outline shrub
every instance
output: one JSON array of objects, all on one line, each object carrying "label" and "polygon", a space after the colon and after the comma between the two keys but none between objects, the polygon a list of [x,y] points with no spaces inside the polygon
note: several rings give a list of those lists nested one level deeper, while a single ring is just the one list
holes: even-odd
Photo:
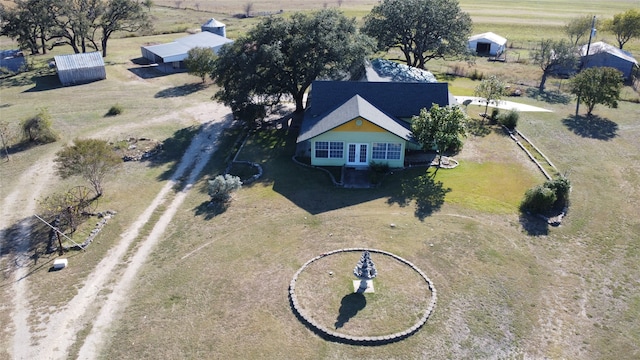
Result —
[{"label": "shrub", "polygon": [[110,108],[106,114],[106,116],[115,116],[121,114],[124,110],[122,106],[118,104],[116,104]]},{"label": "shrub", "polygon": [[517,125],[517,123],[519,119],[519,114],[516,110],[512,110],[508,112],[508,113],[500,115],[498,118],[498,123],[506,127],[510,130],[514,130]]},{"label": "shrub", "polygon": [[554,206],[559,207],[564,207],[568,204],[570,188],[571,188],[570,182],[565,176],[560,176],[553,180],[545,182],[544,186],[553,190],[555,193],[557,199]]},{"label": "shrub", "polygon": [[218,202],[226,202],[230,200],[231,193],[242,187],[242,183],[239,177],[228,174],[223,175],[218,175],[213,179],[208,181],[208,193],[212,200]]},{"label": "shrub", "polygon": [[380,183],[380,182],[386,173],[387,174],[390,170],[390,166],[386,163],[378,163],[373,161],[369,163],[370,171],[370,182],[374,184],[376,184]]},{"label": "shrub", "polygon": [[498,108],[493,108],[491,112],[490,118],[490,123],[495,124],[498,120],[498,118],[500,114],[500,112]]},{"label": "shrub", "polygon": [[528,190],[525,195],[520,207],[521,211],[529,211],[535,213],[545,213],[555,209],[559,210],[567,206],[569,201],[570,183],[567,178],[562,176],[555,179],[547,181],[543,184]]},{"label": "shrub", "polygon": [[471,80],[483,80],[484,76],[485,75],[481,72],[477,72],[479,71],[477,69],[473,69],[475,70],[469,76]]},{"label": "shrub", "polygon": [[23,135],[23,139],[29,142],[44,143],[48,143],[55,142],[60,137],[53,130],[51,117],[46,109],[42,109],[39,114],[33,117],[26,119],[21,122],[21,127]]},{"label": "shrub", "polygon": [[521,209],[525,211],[529,211],[535,213],[544,213],[550,210],[557,199],[555,192],[551,189],[543,185],[540,185],[528,190],[525,194],[524,200],[521,204]]}]

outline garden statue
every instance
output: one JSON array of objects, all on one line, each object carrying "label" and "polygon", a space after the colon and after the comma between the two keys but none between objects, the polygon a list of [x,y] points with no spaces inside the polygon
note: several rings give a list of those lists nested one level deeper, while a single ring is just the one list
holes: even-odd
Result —
[{"label": "garden statue", "polygon": [[373,262],[371,259],[369,251],[364,251],[359,261],[354,269],[354,274],[359,280],[359,287],[355,290],[358,292],[363,292],[369,289],[371,291],[366,291],[368,292],[372,291],[373,285],[371,279],[377,276],[377,271]]}]

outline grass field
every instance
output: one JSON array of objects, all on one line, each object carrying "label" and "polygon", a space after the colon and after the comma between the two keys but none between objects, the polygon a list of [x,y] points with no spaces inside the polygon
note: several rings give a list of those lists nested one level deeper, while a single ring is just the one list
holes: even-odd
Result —
[{"label": "grass field", "polygon": [[[575,102],[558,97],[521,97],[517,101],[554,110],[550,113],[521,113],[518,128],[539,147],[572,182],[571,207],[561,227],[549,227],[516,211],[525,190],[545,180],[521,150],[497,128],[487,127],[466,139],[458,169],[439,171],[431,181],[420,167],[388,175],[379,188],[364,190],[334,189],[324,173],[291,163],[295,134],[279,129],[251,136],[238,159],[259,162],[265,170],[262,179],[241,189],[224,212],[207,212],[206,179],[221,172],[240,131],[231,128],[195,190],[189,195],[138,277],[123,314],[112,327],[100,358],[170,359],[213,358],[343,359],[348,358],[473,358],[632,359],[640,357],[640,221],[637,216],[640,198],[640,104],[622,100],[617,110],[596,106],[594,118],[574,117]],[[29,268],[29,304],[35,309],[28,321],[35,328],[71,299],[91,271],[163,185],[196,128],[188,109],[210,100],[216,88],[194,86],[200,79],[183,74],[159,76],[137,70],[130,60],[139,56],[140,44],[169,41],[185,33],[113,39],[107,61],[107,80],[75,87],[58,87],[53,74],[42,68],[0,82],[0,115],[14,125],[46,106],[62,141],[11,153],[11,162],[0,162],[0,197],[18,186],[19,175],[76,137],[101,136],[113,141],[130,136],[167,140],[172,156],[152,164],[129,163],[108,183],[99,208],[119,211],[87,251],[69,254],[71,266],[62,272],[47,272],[54,257],[43,257]],[[424,328],[403,341],[378,347],[359,347],[325,341],[306,328],[291,312],[286,291],[294,272],[308,260],[324,252],[345,247],[371,247],[392,252],[416,264],[436,283],[439,304]],[[608,17],[635,5],[636,1],[468,1],[461,1],[461,6],[472,14],[477,32],[491,30],[523,42],[534,42],[538,34],[557,36],[569,10]],[[158,21],[157,33],[195,27],[211,16],[228,23],[230,34],[239,34],[249,23],[229,15],[240,11],[236,2],[216,0],[214,12],[192,10],[152,9]],[[527,89],[539,81],[538,69],[527,64],[478,62],[474,67],[480,72],[503,74],[512,85]],[[0,252],[0,323],[11,324],[11,253]],[[450,83],[453,95],[471,95],[478,82],[444,75],[452,64],[436,62],[430,68]],[[339,314],[336,308],[349,283],[317,313],[330,326]],[[350,14],[364,14],[374,2],[346,0],[341,7]],[[48,172],[47,194],[69,187],[74,181],[61,182]],[[277,10],[282,3],[255,0],[255,11]],[[91,319],[83,319],[85,327],[69,357],[73,357],[89,330]],[[126,109],[121,116],[107,118],[103,115],[115,103]],[[11,332],[1,333],[0,344],[10,344]],[[162,211],[160,207],[144,231],[148,233]],[[562,82],[549,82],[549,90],[564,90]],[[322,8],[323,2],[305,2],[307,8]],[[630,88],[626,88],[629,100],[639,95]],[[53,54],[35,59],[42,66]],[[373,303],[361,316],[373,316]],[[157,1],[159,5],[175,6],[175,1]],[[180,3],[195,10],[195,0]],[[470,106],[467,113],[476,114],[483,110]],[[640,50],[637,39],[629,47]],[[399,317],[397,326],[410,321]],[[349,325],[358,324],[358,314]],[[0,360],[10,356],[0,351]]]}]

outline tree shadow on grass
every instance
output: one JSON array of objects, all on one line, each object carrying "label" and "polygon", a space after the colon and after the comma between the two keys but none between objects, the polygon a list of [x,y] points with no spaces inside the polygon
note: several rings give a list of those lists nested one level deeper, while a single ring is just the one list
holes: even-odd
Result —
[{"label": "tree shadow on grass", "polygon": [[545,91],[541,92],[536,88],[530,88],[526,90],[527,96],[534,99],[548,103],[553,104],[567,104],[572,100],[570,95],[554,91]]},{"label": "tree shadow on grass", "polygon": [[220,203],[222,202],[213,202],[208,200],[203,202],[198,206],[194,209],[196,216],[202,216],[206,220],[210,220],[215,217],[222,214],[227,210],[229,206],[229,202]]},{"label": "tree shadow on grass", "polygon": [[579,136],[601,140],[610,140],[617,136],[618,124],[608,119],[593,115],[589,116],[574,116],[576,115],[563,119],[562,121],[565,126]]},{"label": "tree shadow on grass", "polygon": [[432,174],[427,171],[425,174],[412,178],[408,178],[402,182],[401,189],[399,194],[391,197],[387,200],[388,205],[396,203],[401,206],[407,206],[411,201],[415,201],[416,205],[415,216],[422,221],[440,208],[444,202],[446,194],[452,190],[449,188],[444,188],[443,183],[434,179],[435,172]]},{"label": "tree shadow on grass", "polygon": [[347,295],[342,298],[338,316],[335,323],[335,329],[342,328],[349,320],[355,316],[358,312],[366,307],[366,299],[363,293],[352,293]]},{"label": "tree shadow on grass", "polygon": [[470,134],[477,137],[483,137],[489,135],[491,132],[491,125],[484,121],[473,119],[475,120],[469,120],[466,125],[467,131]]},{"label": "tree shadow on grass", "polygon": [[520,224],[528,235],[533,236],[544,236],[549,234],[549,226],[547,222],[540,218],[526,213],[521,213],[519,219]]},{"label": "tree shadow on grass", "polygon": [[165,98],[180,97],[188,95],[204,89],[208,87],[208,85],[200,82],[201,83],[194,83],[186,84],[165,89],[160,91],[153,96],[156,98]]}]

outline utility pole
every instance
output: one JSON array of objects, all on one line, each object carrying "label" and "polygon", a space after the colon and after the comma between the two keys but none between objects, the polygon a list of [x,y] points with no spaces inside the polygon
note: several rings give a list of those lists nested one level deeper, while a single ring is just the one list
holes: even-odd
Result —
[{"label": "utility pole", "polygon": [[[586,66],[587,62],[588,62],[589,56],[590,47],[592,39],[595,35],[596,31],[595,24],[596,20],[596,16],[594,14],[592,21],[590,34],[586,52],[585,57],[585,63],[580,65],[580,66],[579,70],[583,70],[581,69]],[[578,93],[577,100],[575,115],[576,117],[578,116],[580,100],[580,93]]]}]

